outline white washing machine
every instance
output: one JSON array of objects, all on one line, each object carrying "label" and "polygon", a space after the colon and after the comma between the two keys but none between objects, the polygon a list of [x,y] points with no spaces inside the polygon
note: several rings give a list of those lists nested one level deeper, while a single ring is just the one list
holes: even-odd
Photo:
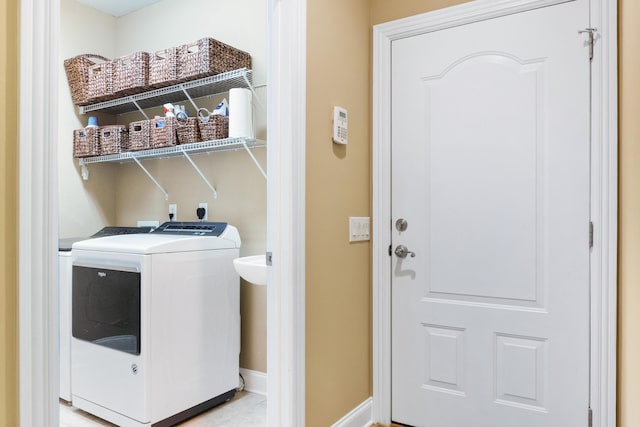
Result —
[{"label": "white washing machine", "polygon": [[240,238],[236,228],[225,223],[199,222],[168,222],[149,234],[123,235],[87,240],[73,244],[72,335],[72,400],[74,406],[123,427],[156,426],[174,425],[233,397],[238,386],[240,341],[239,277],[232,266],[233,259],[239,257]]}]

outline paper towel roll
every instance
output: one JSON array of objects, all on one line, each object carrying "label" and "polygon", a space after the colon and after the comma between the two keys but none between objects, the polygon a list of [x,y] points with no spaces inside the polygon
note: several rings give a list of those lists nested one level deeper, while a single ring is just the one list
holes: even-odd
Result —
[{"label": "paper towel roll", "polygon": [[252,104],[252,94],[249,89],[241,88],[234,88],[229,90],[229,137],[253,137]]}]

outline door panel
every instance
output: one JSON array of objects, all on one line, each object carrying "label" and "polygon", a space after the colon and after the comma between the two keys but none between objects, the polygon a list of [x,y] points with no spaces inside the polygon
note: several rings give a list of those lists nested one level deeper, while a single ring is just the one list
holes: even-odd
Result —
[{"label": "door panel", "polygon": [[393,41],[392,51],[392,217],[407,219],[407,231],[392,230],[393,246],[405,245],[416,257],[392,257],[392,420],[415,426],[454,427],[565,427],[586,425],[589,390],[589,63],[585,37],[577,32],[588,26],[588,3],[580,0]]}]

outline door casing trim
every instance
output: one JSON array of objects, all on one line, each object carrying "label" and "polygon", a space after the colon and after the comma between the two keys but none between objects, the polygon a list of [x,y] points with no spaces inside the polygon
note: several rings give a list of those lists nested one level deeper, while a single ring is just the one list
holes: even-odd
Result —
[{"label": "door casing trim", "polygon": [[[617,2],[613,0],[589,0],[591,11],[591,27],[598,28],[592,66],[592,114],[591,217],[594,224],[594,244],[591,255],[591,342],[590,393],[594,427],[616,426],[616,413],[617,253],[618,154],[617,63]],[[391,180],[391,134],[389,105],[391,97],[391,47],[394,40],[443,29],[562,3],[572,0],[477,0],[464,4],[377,25],[373,29],[373,166],[373,242],[372,270],[373,302],[372,312],[373,328],[373,390],[372,421],[386,425],[391,423],[391,272],[388,249],[391,239]]]}]

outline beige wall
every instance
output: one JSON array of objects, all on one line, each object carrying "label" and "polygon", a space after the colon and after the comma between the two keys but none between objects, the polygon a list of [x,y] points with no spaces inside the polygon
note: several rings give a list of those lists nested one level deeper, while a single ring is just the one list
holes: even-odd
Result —
[{"label": "beige wall", "polygon": [[390,2],[386,0],[371,0],[371,21],[373,25],[423,13],[455,5],[467,2],[468,0],[431,0],[427,2],[420,0],[403,0]]},{"label": "beige wall", "polygon": [[[90,235],[105,225],[136,225],[138,220],[155,220],[161,223],[168,220],[168,204],[177,204],[177,220],[197,221],[195,212],[199,202],[208,202],[208,220],[229,222],[237,227],[242,239],[241,256],[264,253],[266,246],[266,181],[245,151],[193,155],[192,159],[217,190],[218,198],[214,199],[212,193],[186,159],[179,158],[145,161],[144,165],[169,194],[169,200],[164,200],[164,196],[136,164],[89,164],[89,181],[82,181],[77,163],[72,157],[72,130],[85,126],[87,117],[79,115],[72,106],[66,77],[62,75],[61,86],[60,174],[60,198],[61,237]],[[250,53],[252,57],[253,80],[262,104],[266,106],[266,2],[259,0],[240,0],[232,2],[220,0],[185,0],[178,2],[167,0],[119,18],[97,12],[72,0],[62,0],[62,59],[87,52],[100,54],[112,58],[140,50],[149,52],[194,41],[208,35]],[[243,368],[266,372],[266,289],[241,281],[242,346],[240,363]],[[100,124],[127,123],[144,118],[139,112],[117,116],[101,115]],[[266,140],[266,110],[257,104],[254,110],[257,136]],[[197,101],[198,105],[213,109],[226,94]],[[253,150],[259,162],[266,170],[266,148]],[[150,117],[162,113],[160,106],[146,112]],[[183,102],[191,112],[196,113],[188,102]]]},{"label": "beige wall", "polygon": [[[369,88],[370,52],[369,0],[311,0],[307,2],[308,23],[307,94],[306,239],[306,427],[331,425],[371,395],[371,311],[370,242],[348,243],[348,216],[370,216],[370,181],[371,177]],[[347,146],[336,145],[331,142],[333,105],[345,107],[349,114],[349,141]]]},{"label": "beige wall", "polygon": [[619,343],[618,352],[618,427],[637,427],[640,423],[640,348],[640,250],[640,69],[640,28],[638,24],[640,17],[640,3],[636,0],[619,0],[619,108],[619,233],[618,336]]},{"label": "beige wall", "polygon": [[18,137],[17,125],[18,121],[17,106],[19,102],[18,93],[18,2],[2,0],[0,6],[0,112],[0,186],[0,426],[17,426],[19,417],[18,400],[18,316],[17,307],[18,303],[17,268],[17,197],[18,187],[17,183]]},{"label": "beige wall", "polygon": [[[80,54],[91,53],[99,54],[110,58],[115,55],[115,41],[116,21],[114,17],[99,12],[74,0],[61,0],[60,68],[59,83],[58,163],[59,207],[59,232],[61,237],[79,237],[91,235],[106,225],[115,225],[116,219],[115,193],[116,189],[113,184],[117,170],[115,165],[102,165],[90,169],[90,178],[87,182],[82,180],[78,163],[73,157],[73,130],[86,126],[87,117],[80,115],[73,105],[63,65],[63,60]],[[103,123],[106,116],[100,114],[99,118]]]}]

